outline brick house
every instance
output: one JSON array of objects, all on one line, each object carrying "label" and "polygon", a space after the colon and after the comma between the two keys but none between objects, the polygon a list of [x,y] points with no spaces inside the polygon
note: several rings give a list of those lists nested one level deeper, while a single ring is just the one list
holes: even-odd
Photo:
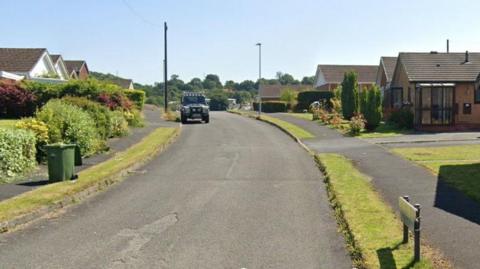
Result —
[{"label": "brick house", "polygon": [[374,65],[318,65],[317,67],[314,84],[315,89],[322,91],[332,91],[339,86],[343,81],[345,72],[353,71],[358,74],[358,82],[360,89],[365,87],[369,88],[373,86],[376,82],[376,78],[378,69],[378,66]]},{"label": "brick house", "polygon": [[50,56],[55,68],[58,75],[59,75],[60,79],[67,80],[71,78],[69,74],[68,73],[67,69],[62,56],[58,54],[51,54]]},{"label": "brick house", "polygon": [[408,108],[414,113],[414,124],[417,129],[434,131],[476,129],[480,127],[480,53],[444,53],[432,52],[430,53],[400,53],[398,59],[390,87],[392,98],[391,108],[396,108],[400,106]]},{"label": "brick house", "polygon": [[[384,110],[384,117],[388,117],[390,113],[392,107],[392,100],[393,96],[391,94],[390,89],[390,85],[392,80],[396,65],[397,61],[397,57],[381,57],[377,74],[376,83],[382,93]],[[401,106],[401,103],[398,105]]]},{"label": "brick house", "polygon": [[77,79],[84,80],[88,79],[89,75],[89,70],[86,62],[82,60],[65,60],[64,62],[68,72],[71,78]]}]

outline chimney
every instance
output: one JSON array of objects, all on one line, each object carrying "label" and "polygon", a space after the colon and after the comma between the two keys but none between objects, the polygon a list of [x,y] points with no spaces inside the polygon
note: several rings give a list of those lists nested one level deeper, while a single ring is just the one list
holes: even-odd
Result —
[{"label": "chimney", "polygon": [[467,50],[465,53],[465,63],[468,63],[469,61],[469,53]]},{"label": "chimney", "polygon": [[449,39],[447,39],[447,53],[449,53]]}]

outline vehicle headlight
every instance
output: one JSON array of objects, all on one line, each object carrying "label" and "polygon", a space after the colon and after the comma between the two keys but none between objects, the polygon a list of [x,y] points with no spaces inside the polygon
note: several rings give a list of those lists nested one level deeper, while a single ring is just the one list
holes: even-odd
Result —
[{"label": "vehicle headlight", "polygon": [[184,112],[188,113],[190,109],[188,108],[190,107],[183,107]]},{"label": "vehicle headlight", "polygon": [[204,108],[203,106],[203,112],[205,113],[209,112],[209,108],[205,106]]}]

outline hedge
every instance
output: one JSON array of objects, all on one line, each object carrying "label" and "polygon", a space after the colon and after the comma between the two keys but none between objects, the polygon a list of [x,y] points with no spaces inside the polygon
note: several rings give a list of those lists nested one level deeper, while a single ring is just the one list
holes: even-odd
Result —
[{"label": "hedge", "polygon": [[138,110],[142,110],[144,106],[146,98],[146,95],[144,91],[140,90],[125,90],[124,92],[128,99],[130,99],[134,104]]},{"label": "hedge", "polygon": [[79,145],[82,156],[88,156],[104,149],[104,143],[100,138],[94,121],[91,117],[89,113],[76,106],[67,103],[57,99],[49,101],[39,112],[38,110],[36,117],[48,125],[49,133],[49,143],[56,143],[60,142],[67,143],[75,143]]},{"label": "hedge", "polygon": [[[265,101],[267,102],[262,102],[262,112],[270,113],[279,112],[287,112],[287,104],[286,102],[278,101]],[[255,111],[258,111],[258,107],[259,103],[258,102],[254,102],[253,105]]]},{"label": "hedge", "polygon": [[30,92],[21,87],[21,85],[12,83],[4,83],[0,82],[0,117],[15,118],[23,117],[32,116],[35,109],[35,96]]},{"label": "hedge", "polygon": [[22,174],[31,170],[36,166],[36,143],[35,134],[29,131],[18,129],[0,129],[0,178],[3,180]]},{"label": "hedge", "polygon": [[302,92],[299,92],[298,96],[297,97],[297,103],[298,101],[296,108],[297,111],[302,111],[309,108],[312,103],[316,101],[325,100],[326,105],[330,105],[330,99],[334,97],[334,93],[332,92],[318,91],[306,91]]}]

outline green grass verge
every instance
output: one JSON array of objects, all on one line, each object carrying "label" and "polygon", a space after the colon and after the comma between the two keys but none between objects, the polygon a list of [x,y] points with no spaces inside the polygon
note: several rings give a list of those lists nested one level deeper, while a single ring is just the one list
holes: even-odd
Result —
[{"label": "green grass verge", "polygon": [[4,119],[0,119],[0,128],[14,128],[15,125],[19,120]]},{"label": "green grass verge", "polygon": [[354,261],[354,265],[359,268],[434,268],[426,258],[421,263],[413,264],[413,243],[402,244],[402,225],[394,213],[374,189],[367,177],[354,168],[353,164],[343,156],[336,154],[319,154],[316,158],[325,174],[329,196],[341,229],[345,236],[349,250]]},{"label": "green grass verge", "polygon": [[263,114],[260,116],[262,120],[272,123],[281,127],[286,130],[290,133],[297,137],[297,138],[302,139],[314,138],[314,135],[298,126],[288,122],[269,116]]},{"label": "green grass verge", "polygon": [[417,163],[427,168],[440,178],[444,182],[457,189],[478,202],[480,202],[480,145],[464,145],[460,146],[428,147],[398,148],[392,150],[394,152],[409,160]]},{"label": "green grass verge", "polygon": [[313,119],[313,117],[312,113],[288,113],[288,115],[299,118],[310,121],[314,120]]},{"label": "green grass verge", "polygon": [[116,154],[108,160],[97,165],[91,167],[79,173],[79,179],[75,182],[67,181],[56,183],[41,187],[4,201],[0,202],[0,223],[35,211],[46,206],[50,206],[64,201],[65,199],[92,187],[96,186],[100,189],[117,181],[121,180],[121,173],[132,166],[144,162],[155,155],[162,147],[170,142],[179,132],[179,128],[158,128],[151,133],[136,144],[124,151]]}]

